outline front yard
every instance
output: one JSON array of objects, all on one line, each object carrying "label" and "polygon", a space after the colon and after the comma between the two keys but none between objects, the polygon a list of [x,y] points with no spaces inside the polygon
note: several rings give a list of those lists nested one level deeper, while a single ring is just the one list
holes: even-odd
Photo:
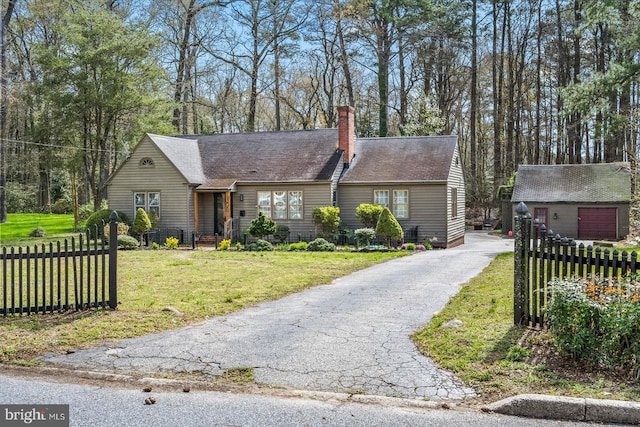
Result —
[{"label": "front yard", "polygon": [[[586,363],[573,361],[555,350],[548,331],[513,326],[513,253],[498,256],[482,273],[463,286],[461,290],[431,322],[413,336],[414,341],[421,351],[445,368],[453,372],[478,392],[482,401],[493,401],[506,397],[524,393],[533,393],[640,401],[640,384],[637,379],[618,373],[589,368]],[[450,327],[445,324],[455,319],[462,321],[461,327]]]},{"label": "front yard", "polygon": [[[134,251],[118,251],[119,267],[118,310],[16,317],[0,317],[0,363],[24,364],[28,365],[37,363],[35,358],[48,352],[63,352],[99,344],[103,341],[134,337],[184,326],[213,316],[226,314],[264,301],[273,300],[310,287],[329,283],[335,278],[389,259],[406,255],[407,251],[358,253],[348,252],[248,252],[200,250],[138,250]],[[169,306],[178,311],[165,311]]]}]

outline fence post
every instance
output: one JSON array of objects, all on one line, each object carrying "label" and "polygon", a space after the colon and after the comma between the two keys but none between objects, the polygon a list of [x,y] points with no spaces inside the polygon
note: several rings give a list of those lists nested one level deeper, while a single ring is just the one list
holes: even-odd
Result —
[{"label": "fence post", "polygon": [[514,325],[524,325],[527,321],[525,314],[526,296],[528,280],[528,257],[529,237],[530,231],[528,209],[524,202],[520,202],[515,210],[516,214],[514,224],[515,239],[514,246]]},{"label": "fence post", "polygon": [[117,251],[118,247],[117,234],[117,224],[118,216],[115,210],[110,214],[109,258],[109,304],[110,308],[115,310],[117,307]]}]

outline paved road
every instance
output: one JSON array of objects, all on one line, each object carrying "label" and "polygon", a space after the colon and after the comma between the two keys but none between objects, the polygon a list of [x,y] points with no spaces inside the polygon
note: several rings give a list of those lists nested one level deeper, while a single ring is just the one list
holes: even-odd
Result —
[{"label": "paved road", "polygon": [[410,339],[410,335],[427,323],[459,289],[459,285],[474,277],[499,253],[512,250],[514,242],[482,233],[467,233],[465,245],[446,250],[427,251],[374,266],[318,287],[275,301],[256,306],[231,315],[213,318],[200,325],[105,345],[67,355],[49,356],[44,360],[59,366],[98,371],[155,375],[171,372],[196,372],[216,377],[231,368],[253,368],[256,381],[260,383],[306,390],[354,393],[416,399],[458,399],[474,395],[474,391],[448,372],[441,370],[428,358],[421,355]]},{"label": "paved road", "polygon": [[[434,410],[426,407],[404,406],[394,403],[362,404],[332,397],[326,399],[288,398],[273,396],[197,391],[184,393],[180,390],[156,390],[146,393],[139,388],[113,388],[108,386],[58,383],[34,378],[18,378],[0,373],[0,404],[69,404],[70,427],[103,427],[122,426],[153,427],[218,427],[310,426],[327,427],[391,427],[410,426],[431,427],[435,426],[466,427],[588,427],[587,423],[530,419],[484,413],[456,408],[452,410]],[[156,404],[146,406],[143,401],[150,396],[156,398]],[[3,425],[4,415],[3,410],[0,414],[0,425]]]}]

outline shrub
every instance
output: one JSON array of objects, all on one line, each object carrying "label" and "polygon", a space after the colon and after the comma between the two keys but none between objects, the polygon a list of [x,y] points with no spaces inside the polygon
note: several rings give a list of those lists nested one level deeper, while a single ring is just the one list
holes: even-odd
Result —
[{"label": "shrub", "polygon": [[71,213],[72,211],[71,205],[68,200],[64,199],[59,199],[52,205],[51,206],[51,213],[56,214],[64,214]]},{"label": "shrub", "polygon": [[550,331],[558,348],[575,358],[589,361],[594,365],[616,370],[626,370],[636,376],[640,375],[640,282],[630,278],[610,279],[595,278],[590,280],[575,278],[563,280],[554,280],[549,283],[552,297],[546,308],[546,313],[550,323]]},{"label": "shrub", "polygon": [[372,240],[374,240],[376,236],[376,231],[372,228],[362,228],[355,230],[355,236],[359,246],[363,247],[364,246],[368,246]]},{"label": "shrub", "polygon": [[89,203],[84,205],[79,206],[78,209],[78,216],[79,220],[84,221],[88,220],[88,219],[94,212],[94,207],[92,202]]},{"label": "shrub", "polygon": [[151,224],[151,230],[159,228],[159,219],[155,211],[151,210],[148,214],[148,217]]},{"label": "shrub", "polygon": [[313,221],[320,230],[320,234],[326,238],[334,238],[338,233],[341,220],[339,215],[340,211],[340,208],[332,206],[326,206],[324,207],[317,207],[313,208],[312,213]]},{"label": "shrub", "polygon": [[132,231],[137,234],[142,242],[142,236],[146,233],[151,230],[151,223],[147,214],[143,208],[137,208],[136,215],[132,227]]},{"label": "shrub", "polygon": [[26,213],[38,211],[38,189],[37,185],[21,184],[16,182],[8,181],[5,186],[6,202],[6,208],[8,212],[19,213]]},{"label": "shrub", "polygon": [[[103,230],[103,224],[106,224],[110,222],[110,216],[112,211],[108,209],[102,209],[90,215],[86,223],[86,228],[89,229],[90,235],[93,239],[97,237],[95,234],[96,227],[98,227],[98,230]],[[129,225],[130,221],[128,217],[122,211],[117,211],[118,221]]]},{"label": "shrub", "polygon": [[250,251],[273,251],[273,247],[271,243],[267,241],[260,239],[254,243],[248,244],[245,248],[245,250]]},{"label": "shrub", "polygon": [[229,239],[225,239],[221,241],[218,247],[219,250],[221,250],[225,251],[230,249],[231,244],[231,240]]},{"label": "shrub", "polygon": [[282,225],[276,225],[276,230],[273,234],[274,239],[279,243],[283,243],[287,241],[289,238],[290,230],[288,226]]},{"label": "shrub", "polygon": [[410,251],[414,251],[417,249],[417,245],[414,243],[406,243],[401,246],[401,249]]},{"label": "shrub", "polygon": [[259,239],[272,234],[276,231],[276,224],[272,219],[268,218],[260,211],[257,218],[253,219],[249,228],[248,227],[248,232],[253,236]]},{"label": "shrub", "polygon": [[169,249],[178,249],[179,245],[179,241],[177,238],[170,236],[165,239],[165,243],[164,246]]},{"label": "shrub", "polygon": [[140,245],[139,244],[138,240],[131,236],[127,235],[119,235],[117,241],[118,248],[126,250],[127,249],[132,249],[136,248]]},{"label": "shrub", "polygon": [[307,250],[307,246],[308,246],[307,242],[295,242],[297,243],[292,243],[288,246],[288,250],[291,251],[303,251]]},{"label": "shrub", "polygon": [[308,243],[307,247],[307,251],[330,252],[335,251],[336,247],[335,244],[329,242],[323,238],[318,238]]},{"label": "shrub", "polygon": [[30,232],[29,237],[42,237],[46,236],[46,232],[44,228],[40,226],[38,226]]},{"label": "shrub", "polygon": [[404,234],[401,226],[388,208],[383,208],[383,209],[375,229],[376,233],[382,236],[386,239],[390,248],[392,240],[401,240]]},{"label": "shrub", "polygon": [[[117,226],[117,232],[116,232],[118,236],[123,235],[128,235],[130,227],[126,224],[118,221]],[[103,240],[107,243],[108,243],[110,235],[110,223],[108,223],[104,226],[103,233]]]},{"label": "shrub", "polygon": [[355,214],[358,219],[364,224],[366,228],[375,228],[383,208],[381,205],[369,204],[360,204],[356,209]]}]

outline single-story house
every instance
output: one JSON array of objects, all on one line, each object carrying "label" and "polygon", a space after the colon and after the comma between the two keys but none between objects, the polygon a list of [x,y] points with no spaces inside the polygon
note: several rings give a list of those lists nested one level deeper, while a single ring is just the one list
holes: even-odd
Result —
[{"label": "single-story house", "polygon": [[362,203],[376,203],[389,207],[404,229],[413,231],[417,243],[435,239],[438,246],[445,247],[464,243],[465,192],[461,161],[456,136],[357,139],[355,135],[353,107],[339,107],[339,124],[337,129],[326,129],[226,134],[166,136],[146,134],[136,146],[129,157],[108,179],[108,196],[110,209],[120,210],[132,218],[139,207],[156,212],[161,228],[179,229],[186,235],[237,237],[261,211],[280,225],[288,226],[291,238],[312,233],[315,228],[312,217],[313,207],[338,206],[345,227],[355,229],[363,227],[355,215],[355,208]]},{"label": "single-story house", "polygon": [[517,172],[511,200],[515,216],[515,208],[521,201],[526,204],[532,217],[542,223],[555,234],[575,239],[596,240],[621,240],[629,234],[629,215],[631,199],[631,184],[629,166],[624,163],[609,163],[605,164],[539,165],[520,165]]}]

